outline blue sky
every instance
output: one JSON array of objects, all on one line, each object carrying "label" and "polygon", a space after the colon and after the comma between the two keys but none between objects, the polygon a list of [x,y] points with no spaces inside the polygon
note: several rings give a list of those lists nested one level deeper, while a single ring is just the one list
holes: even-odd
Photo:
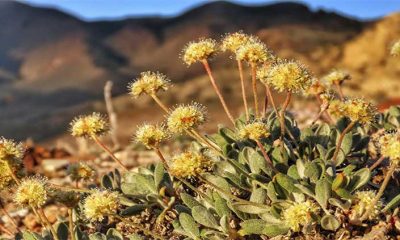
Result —
[{"label": "blue sky", "polygon": [[[33,5],[55,7],[84,19],[88,20],[109,19],[116,19],[128,16],[158,15],[173,16],[178,14],[188,9],[212,1],[200,0],[19,0],[22,2],[26,2]],[[343,14],[363,19],[369,19],[383,16],[393,12],[400,11],[400,0],[301,0],[295,2],[302,2],[307,4],[314,10],[322,8],[331,11],[336,11]],[[279,2],[272,0],[234,0],[234,2],[246,5],[257,5],[275,2]]]}]

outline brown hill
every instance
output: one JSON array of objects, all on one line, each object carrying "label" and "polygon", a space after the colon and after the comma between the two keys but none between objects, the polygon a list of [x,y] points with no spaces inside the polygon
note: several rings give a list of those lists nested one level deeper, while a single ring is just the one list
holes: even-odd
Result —
[{"label": "brown hill", "polygon": [[[239,30],[258,35],[280,56],[298,58],[310,65],[317,75],[326,71],[338,63],[347,65],[346,54],[351,48],[351,41],[356,41],[363,36],[371,24],[346,18],[337,14],[323,11],[313,12],[303,5],[294,3],[283,3],[254,7],[242,6],[227,2],[213,2],[191,10],[177,17],[167,18],[152,17],[144,18],[132,18],[116,21],[106,21],[86,22],[54,9],[33,7],[16,1],[0,1],[0,97],[0,132],[7,137],[22,138],[28,136],[41,140],[55,135],[65,130],[67,122],[76,114],[92,110],[96,105],[92,103],[102,99],[102,86],[106,80],[114,80],[115,94],[125,93],[126,83],[142,70],[158,70],[165,73],[178,83],[178,90],[184,88],[188,93],[184,95],[166,96],[171,101],[178,97],[182,100],[195,97],[202,101],[213,101],[215,97],[207,93],[208,85],[204,84],[203,72],[199,65],[189,68],[182,64],[178,56],[184,44],[199,37],[218,37],[225,33]],[[232,62],[216,58],[212,63],[216,73],[229,77],[232,77]],[[234,98],[236,86],[224,86],[224,90]],[[140,101],[135,106],[149,112],[145,101]],[[198,90],[204,87],[204,91],[200,94]]]},{"label": "brown hill", "polygon": [[400,85],[400,66],[398,58],[394,58],[389,56],[390,47],[394,41],[400,39],[400,13],[396,13],[382,19],[371,27],[362,32],[362,34],[345,44],[341,64],[351,70],[353,73],[354,82],[359,86],[354,89],[368,95],[372,96],[379,101],[386,100],[386,98],[392,98],[399,97]]}]

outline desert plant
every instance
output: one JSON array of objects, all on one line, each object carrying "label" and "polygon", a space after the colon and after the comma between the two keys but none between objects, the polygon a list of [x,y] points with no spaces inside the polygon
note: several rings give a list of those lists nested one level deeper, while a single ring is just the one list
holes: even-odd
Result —
[{"label": "desert plant", "polygon": [[[215,134],[206,135],[198,129],[207,121],[206,108],[197,103],[184,104],[169,108],[156,94],[169,88],[169,80],[161,73],[145,72],[128,87],[132,96],[149,95],[167,116],[164,124],[144,124],[138,127],[133,140],[156,152],[160,163],[129,170],[99,138],[108,128],[105,120],[98,113],[73,120],[71,132],[73,136],[91,138],[115,160],[124,171],[115,170],[101,177],[100,185],[96,188],[58,186],[38,178],[21,179],[20,169],[21,145],[3,138],[0,143],[0,164],[8,171],[1,171],[1,187],[17,184],[16,202],[31,208],[48,230],[41,235],[26,231],[18,234],[25,239],[139,239],[263,239],[267,237],[332,238],[353,238],[378,231],[393,237],[400,231],[397,207],[400,203],[400,191],[387,188],[400,161],[400,136],[396,132],[400,125],[400,107],[392,107],[384,113],[378,113],[372,104],[362,99],[345,97],[341,89],[342,85],[349,77],[347,73],[336,70],[320,81],[314,78],[304,65],[292,60],[284,60],[273,56],[267,48],[258,38],[240,33],[226,35],[222,42],[222,50],[229,50],[235,54],[239,70],[245,114],[235,119],[231,114],[211,72],[208,58],[217,54],[217,41],[207,39],[188,44],[184,51],[183,59],[188,65],[198,62],[202,63],[228,117],[233,125],[229,127],[220,126]],[[295,93],[314,94],[321,106],[318,116],[310,125],[301,128],[287,109]],[[68,220],[61,221],[54,226],[47,221],[42,208],[49,198],[64,204],[70,209]],[[169,158],[163,152],[162,144],[178,135],[189,135],[193,141],[188,149]],[[247,106],[242,62],[249,62],[255,113],[251,113]],[[74,181],[85,181],[93,175],[92,169],[81,163],[70,167],[68,171]],[[258,109],[257,78],[266,86],[266,98],[273,106],[261,115]],[[286,99],[279,107],[271,95],[271,88],[287,93]],[[337,89],[338,95],[330,89],[332,85]]]}]

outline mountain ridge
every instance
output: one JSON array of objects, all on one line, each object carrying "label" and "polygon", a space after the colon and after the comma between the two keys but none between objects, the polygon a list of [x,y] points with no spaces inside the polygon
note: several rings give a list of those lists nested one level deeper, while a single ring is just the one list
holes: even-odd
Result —
[{"label": "mountain ridge", "polygon": [[[201,77],[204,73],[200,66],[186,67],[179,58],[180,51],[186,43],[201,37],[219,38],[223,33],[241,30],[247,33],[258,35],[279,57],[296,58],[306,63],[318,75],[343,62],[342,58],[344,45],[375,25],[376,21],[364,22],[348,18],[332,12],[321,11],[312,11],[306,6],[298,3],[284,2],[262,6],[244,6],[224,1],[216,1],[199,6],[173,17],[138,17],[116,20],[86,21],[58,10],[29,6],[21,2],[3,1],[0,5],[0,25],[6,26],[0,29],[0,98],[0,132],[9,137],[22,138],[28,135],[40,140],[52,137],[65,130],[65,123],[75,114],[93,110],[93,103],[102,100],[102,88],[106,80],[114,81],[114,94],[118,95],[126,92],[126,84],[141,71],[150,70],[164,72],[177,84],[193,84],[192,79]],[[212,68],[217,72],[224,72],[235,67],[233,62],[216,58],[212,60]],[[44,133],[26,126],[27,122],[34,122],[39,126],[50,126],[48,130]]]}]

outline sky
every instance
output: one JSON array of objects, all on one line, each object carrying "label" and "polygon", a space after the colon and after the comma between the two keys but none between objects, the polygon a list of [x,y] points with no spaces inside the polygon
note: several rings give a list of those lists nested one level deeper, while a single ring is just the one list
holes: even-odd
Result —
[{"label": "sky", "polygon": [[[165,16],[173,16],[178,15],[186,10],[212,1],[200,0],[18,0],[37,6],[48,6],[57,8],[86,20],[113,19],[120,19],[129,16],[160,15]],[[330,11],[335,11],[345,15],[355,17],[361,19],[371,19],[384,16],[393,12],[400,11],[400,0],[298,0],[297,2],[307,3],[313,10],[322,9]],[[269,3],[280,2],[275,0],[231,0],[234,2],[245,5],[260,5]]]}]

